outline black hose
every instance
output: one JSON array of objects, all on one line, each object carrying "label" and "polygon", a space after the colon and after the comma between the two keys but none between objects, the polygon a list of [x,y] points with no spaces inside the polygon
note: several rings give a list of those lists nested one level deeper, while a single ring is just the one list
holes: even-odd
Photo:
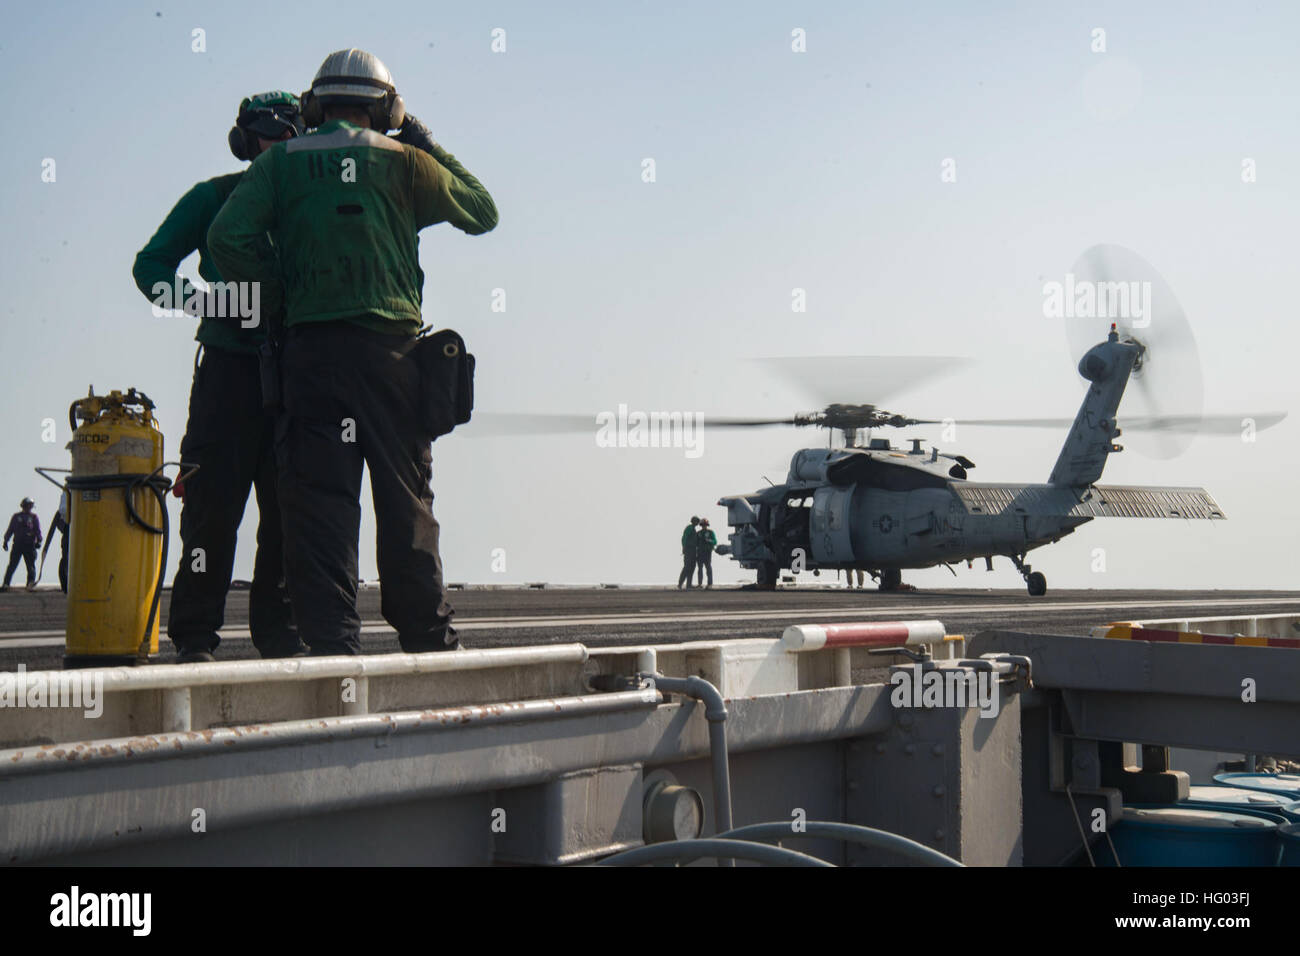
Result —
[{"label": "black hose", "polygon": [[716,839],[753,841],[828,838],[899,854],[911,863],[930,866],[961,867],[965,864],[938,851],[903,836],[875,828],[835,822],[806,821],[800,830],[794,830],[791,820],[776,822],[754,824],[715,834]]},{"label": "black hose", "polygon": [[688,862],[704,857],[714,856],[733,865],[736,858],[770,865],[808,867],[830,867],[834,865],[819,858],[791,850],[754,842],[715,838],[704,838],[646,845],[628,850],[596,862],[594,866],[636,866],[667,861]]},{"label": "black hose", "polygon": [[[169,516],[166,505],[166,494],[171,482],[163,476],[160,481],[156,479],[148,482],[147,486],[154,494],[159,505],[162,518],[162,529],[155,529],[141,519],[137,519],[141,525],[152,532],[163,535],[158,575],[150,610],[139,650],[139,656],[147,658],[151,632],[159,613],[161,597],[169,553]],[[132,499],[134,494],[130,492],[127,495],[129,513],[135,514]],[[137,485],[132,485],[133,492]]]}]

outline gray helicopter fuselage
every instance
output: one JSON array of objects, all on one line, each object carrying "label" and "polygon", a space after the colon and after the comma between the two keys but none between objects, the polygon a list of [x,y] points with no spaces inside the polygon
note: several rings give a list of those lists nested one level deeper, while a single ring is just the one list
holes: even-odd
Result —
[{"label": "gray helicopter fuselage", "polygon": [[921,568],[991,555],[1021,554],[1060,538],[1091,518],[1049,513],[1026,496],[1025,506],[988,513],[982,505],[968,503],[958,491],[973,464],[961,456],[901,451],[877,442],[874,448],[808,449],[795,454],[787,482],[754,495],[722,500],[729,506],[729,521],[736,529],[730,550],[743,567],[756,567],[766,561],[793,568]]},{"label": "gray helicopter fuselage", "polygon": [[1060,516],[1034,515],[1012,511],[993,514],[972,513],[951,486],[961,479],[948,479],[949,486],[898,491],[860,485],[848,487],[823,486],[814,492],[810,516],[809,553],[818,567],[921,568],[991,555],[1021,554],[1056,540],[1090,519]]}]

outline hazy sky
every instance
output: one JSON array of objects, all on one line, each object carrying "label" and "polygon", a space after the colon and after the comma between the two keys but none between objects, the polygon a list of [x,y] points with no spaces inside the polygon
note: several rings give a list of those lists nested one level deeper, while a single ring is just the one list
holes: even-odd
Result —
[{"label": "hazy sky", "polygon": [[[1133,248],[1157,268],[1182,302],[1200,345],[1208,410],[1291,409],[1299,335],[1292,281],[1300,240],[1300,67],[1295,4],[1087,3],[1054,4],[672,3],[171,3],[142,3],[9,5],[0,22],[1,115],[12,142],[0,158],[1,353],[0,507],[32,494],[47,525],[58,495],[31,467],[67,464],[66,406],[87,389],[142,388],[156,400],[172,458],[182,438],[194,352],[192,320],[155,317],[131,280],[132,259],[177,199],[197,181],[241,168],[225,145],[241,97],[267,89],[303,90],[328,52],[357,45],[384,60],[408,106],[493,194],[502,218],[495,233],[470,238],[443,224],[421,234],[426,321],[461,330],[478,359],[477,398],[481,411],[670,410],[705,414],[704,454],[689,459],[682,449],[598,448],[592,434],[510,440],[457,434],[434,445],[434,487],[449,581],[674,582],[679,564],[678,535],[691,513],[709,516],[725,538],[719,497],[782,480],[793,450],[826,443],[823,433],[776,429],[740,434],[708,431],[709,415],[780,415],[815,408],[816,400],[746,359],[782,355],[964,355],[977,361],[964,373],[881,403],[915,417],[1073,416],[1083,392],[1060,321],[1043,317],[1043,282],[1061,279],[1083,250],[1103,241]],[[1296,587],[1298,414],[1253,442],[1201,438],[1174,461],[1142,457],[1136,433],[1107,468],[1104,482],[1205,485],[1228,513],[1227,523],[1099,519],[1031,559],[1055,587]],[[1054,432],[963,428],[942,448],[974,459],[973,481],[1046,481],[1064,436]],[[918,585],[1021,586],[1005,560],[998,571],[909,572]],[[235,573],[250,575],[256,507],[250,500]],[[361,574],[374,577],[373,525],[367,494]],[[717,556],[719,581],[751,576]],[[845,402],[882,401],[867,380]],[[939,428],[893,432],[896,444],[915,434],[939,442]],[[42,442],[42,419],[58,422],[56,442]],[[794,288],[806,290],[806,312],[791,311]],[[56,160],[56,182],[42,182],[43,159]],[[1106,572],[1093,572],[1094,548],[1106,549]],[[505,289],[506,311],[492,311],[494,289]],[[193,30],[204,30],[205,52],[193,52]],[[493,30],[504,30],[505,52],[493,52]]]}]

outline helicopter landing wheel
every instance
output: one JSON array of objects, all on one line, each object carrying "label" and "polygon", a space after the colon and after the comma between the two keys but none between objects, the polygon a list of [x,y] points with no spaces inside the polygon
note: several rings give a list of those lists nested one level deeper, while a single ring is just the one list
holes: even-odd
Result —
[{"label": "helicopter landing wheel", "polygon": [[1040,572],[1032,572],[1027,576],[1026,581],[1029,596],[1042,596],[1046,594],[1047,590],[1047,584],[1045,575]]},{"label": "helicopter landing wheel", "polygon": [[879,591],[895,591],[899,589],[902,583],[901,576],[901,570],[897,569],[883,569],[880,574]]},{"label": "helicopter landing wheel", "polygon": [[774,562],[765,561],[759,564],[757,570],[757,589],[771,591],[776,590],[779,572],[778,566]]}]

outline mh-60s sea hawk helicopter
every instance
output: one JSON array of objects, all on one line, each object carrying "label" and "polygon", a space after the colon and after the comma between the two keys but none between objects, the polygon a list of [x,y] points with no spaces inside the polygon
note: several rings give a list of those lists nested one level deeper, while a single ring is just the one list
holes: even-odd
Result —
[{"label": "mh-60s sea hawk helicopter", "polygon": [[[871,405],[828,405],[822,412],[785,419],[733,419],[723,427],[786,424],[819,426],[843,432],[846,448],[802,450],[794,454],[786,482],[752,494],[722,497],[732,529],[730,544],[718,549],[757,573],[759,588],[775,588],[781,570],[858,569],[871,572],[884,591],[900,588],[902,571],[983,559],[991,570],[993,556],[1007,556],[1021,573],[1032,597],[1046,594],[1046,577],[1025,562],[1029,551],[1057,541],[1095,517],[1222,519],[1224,512],[1204,488],[1096,485],[1121,433],[1116,415],[1131,377],[1148,414],[1124,419],[1129,428],[1154,433],[1138,446],[1158,457],[1174,457],[1196,433],[1239,434],[1242,428],[1261,430],[1285,419],[1285,412],[1247,415],[1201,415],[1202,377],[1191,327],[1171,289],[1150,264],[1130,249],[1105,243],[1086,250],[1061,282],[1044,284],[1044,315],[1069,319],[1065,327],[1082,377],[1090,384],[1075,419],[962,419],[962,424],[1069,428],[1067,438],[1046,484],[985,484],[967,480],[974,464],[964,456],[922,451],[919,438],[906,453],[878,438],[858,447],[858,429],[939,423],[886,413]],[[1089,347],[1101,316],[1115,318],[1106,341]],[[827,367],[824,360],[804,360],[802,375],[823,378]],[[1151,369],[1159,369],[1159,388]]]},{"label": "mh-60s sea hawk helicopter", "polygon": [[[1030,596],[1046,594],[1046,577],[1026,563],[1028,551],[1059,540],[1095,517],[1127,517],[1221,519],[1225,514],[1204,488],[1097,485],[1109,454],[1123,449],[1115,441],[1121,434],[1116,415],[1130,375],[1141,370],[1149,350],[1137,338],[1113,325],[1107,339],[1086,351],[1077,368],[1090,386],[1046,484],[984,484],[966,480],[974,464],[964,456],[922,451],[919,438],[908,452],[893,448],[886,439],[873,439],[863,448],[854,444],[859,429],[940,423],[890,414],[870,405],[829,405],[824,411],[789,419],[729,423],[815,425],[843,432],[847,448],[802,450],[794,454],[786,482],[755,493],[721,498],[718,503],[727,508],[731,543],[718,548],[748,569],[756,570],[759,589],[775,589],[781,570],[860,569],[879,579],[882,591],[900,588],[902,571],[983,558],[991,570],[993,556],[1008,556],[1025,579]],[[1138,419],[1145,428],[1240,426],[1239,416],[1185,416]],[[971,424],[1045,426],[1049,419],[967,421]],[[1258,429],[1278,422],[1283,414],[1256,416]]]},{"label": "mh-60s sea hawk helicopter", "polygon": [[[1224,518],[1218,503],[1202,488],[1098,485],[1107,457],[1119,447],[1118,407],[1131,378],[1147,413],[1125,418],[1126,429],[1150,432],[1137,447],[1153,457],[1174,457],[1195,434],[1242,434],[1262,430],[1284,419],[1285,413],[1202,416],[1202,376],[1191,327],[1170,288],[1138,254],[1117,245],[1096,245],[1085,251],[1062,281],[1044,284],[1044,316],[1070,319],[1065,328],[1089,389],[1075,419],[959,419],[961,425],[1070,428],[1049,481],[1039,484],[984,484],[967,480],[974,463],[963,456],[922,450],[920,438],[905,452],[881,438],[858,442],[862,429],[948,423],[893,414],[873,405],[832,402],[868,382],[878,397],[914,385],[960,360],[930,356],[768,358],[768,365],[823,393],[823,410],[787,418],[708,417],[708,430],[783,425],[823,427],[843,434],[845,447],[800,450],[793,456],[786,482],[755,493],[721,497],[732,529],[729,543],[717,548],[757,574],[759,588],[775,589],[782,570],[868,570],[885,591],[901,587],[902,571],[957,563],[1005,555],[1018,567],[1032,596],[1046,594],[1046,578],[1025,562],[1028,551],[1059,540],[1094,517]],[[580,432],[609,427],[597,416],[544,413],[475,415],[477,435]],[[1103,318],[1111,330],[1105,342],[1093,344]]]}]

